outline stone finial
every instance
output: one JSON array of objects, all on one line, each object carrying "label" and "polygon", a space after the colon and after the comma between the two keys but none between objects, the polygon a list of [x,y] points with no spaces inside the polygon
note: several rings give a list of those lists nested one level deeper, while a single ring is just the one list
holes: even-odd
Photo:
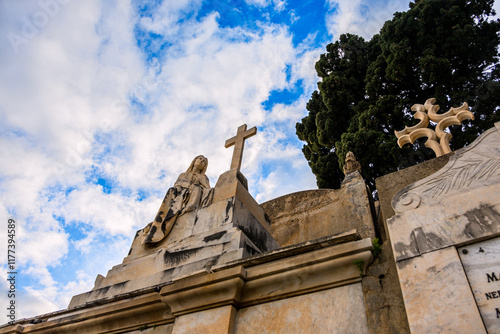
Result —
[{"label": "stone finial", "polygon": [[[452,137],[451,133],[445,131],[450,125],[460,125],[466,119],[474,120],[474,114],[468,110],[468,104],[464,102],[459,108],[451,108],[448,112],[441,114],[436,114],[439,109],[439,105],[434,105],[437,99],[431,98],[426,101],[424,105],[418,104],[413,105],[411,110],[415,112],[414,118],[421,120],[417,125],[410,127],[406,127],[401,131],[395,131],[398,141],[399,148],[408,143],[413,143],[417,138],[426,137],[429,139],[425,142],[425,146],[432,149],[438,157],[452,152],[448,143]],[[434,130],[427,128],[429,124],[429,119],[437,124]]]},{"label": "stone finial", "polygon": [[343,167],[343,171],[346,176],[347,174],[357,170],[360,171],[361,171],[361,166],[359,162],[356,159],[353,153],[354,152],[349,151],[346,155],[345,163]]}]

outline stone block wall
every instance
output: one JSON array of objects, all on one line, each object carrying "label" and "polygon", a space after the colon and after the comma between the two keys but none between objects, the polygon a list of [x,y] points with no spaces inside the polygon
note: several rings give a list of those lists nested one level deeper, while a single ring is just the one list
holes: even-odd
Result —
[{"label": "stone block wall", "polygon": [[[367,268],[362,280],[362,292],[367,320],[367,333],[374,334],[394,334],[409,333],[409,329],[399,282],[390,243],[384,241],[381,235],[385,230],[375,224],[376,220],[371,203],[371,196],[359,172],[355,171],[347,175],[340,189],[336,190],[328,189],[310,190],[286,195],[261,204],[271,222],[271,234],[282,246],[303,242],[354,229],[363,237],[373,239],[378,238],[381,242],[381,252]],[[386,201],[390,202],[394,194],[389,194],[390,198]]]},{"label": "stone block wall", "polygon": [[369,197],[366,186],[359,172],[355,171],[348,176],[339,190],[324,189],[304,191],[286,195],[260,204],[271,221],[271,233],[274,238],[282,247],[348,231],[354,229],[364,238],[376,238],[374,220],[370,206]]}]

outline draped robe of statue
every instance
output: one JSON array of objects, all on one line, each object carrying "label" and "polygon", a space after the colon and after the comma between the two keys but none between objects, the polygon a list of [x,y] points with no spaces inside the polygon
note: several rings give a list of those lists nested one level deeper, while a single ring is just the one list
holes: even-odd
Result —
[{"label": "draped robe of statue", "polygon": [[212,195],[214,190],[210,188],[208,177],[204,174],[207,167],[208,161],[205,157],[200,155],[195,158],[186,172],[180,174],[173,187],[168,190],[165,196],[154,221],[145,230],[147,234],[141,244],[155,244],[164,239],[169,233],[173,227],[177,218],[185,213],[193,211],[201,207],[210,205]]}]

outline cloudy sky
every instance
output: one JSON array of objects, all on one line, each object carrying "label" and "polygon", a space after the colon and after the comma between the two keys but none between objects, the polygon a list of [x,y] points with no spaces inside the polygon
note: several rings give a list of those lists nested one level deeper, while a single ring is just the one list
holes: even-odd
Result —
[{"label": "cloudy sky", "polygon": [[[232,149],[224,149],[224,141],[234,135],[239,125],[258,126],[258,134],[246,142],[242,171],[249,181],[250,192],[259,203],[287,193],[316,188],[315,180],[301,152],[302,143],[295,136],[295,123],[306,115],[305,105],[316,85],[315,62],[328,44],[346,31],[370,38],[394,12],[408,9],[408,0],[146,0],[142,1],[108,0],[0,0],[0,227],[1,277],[7,277],[7,220],[16,220],[17,314],[20,318],[66,308],[72,295],[90,290],[97,274],[105,275],[112,266],[120,263],[128,251],[136,230],[142,228],[154,218],[165,192],[196,155],[202,154],[209,158],[207,174],[213,187],[219,175],[229,169]],[[0,305],[8,305],[6,280],[0,278]],[[0,324],[9,321],[2,313]]]}]

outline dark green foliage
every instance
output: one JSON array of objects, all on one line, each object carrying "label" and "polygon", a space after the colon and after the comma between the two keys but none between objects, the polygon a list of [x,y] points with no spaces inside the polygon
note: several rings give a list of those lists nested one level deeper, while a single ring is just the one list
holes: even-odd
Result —
[{"label": "dark green foliage", "polygon": [[364,267],[364,261],[362,259],[358,259],[353,262],[357,267],[360,273],[360,276],[363,277],[364,275],[364,270],[363,265]]},{"label": "dark green foliage", "polygon": [[[338,188],[343,178],[342,168],[347,151],[353,151],[362,167],[362,174],[373,191],[375,178],[408,165],[407,158],[413,150],[422,149],[418,142],[413,146],[398,147],[394,131],[418,123],[412,117],[410,109],[413,104],[423,104],[429,97],[435,97],[443,112],[464,102],[468,102],[477,119],[452,128],[452,150],[471,143],[477,136],[500,120],[498,111],[500,104],[500,70],[498,48],[500,41],[500,21],[491,19],[493,0],[418,0],[412,3],[408,11],[394,14],[394,18],[386,22],[380,32],[369,41],[351,34],[342,35],[338,41],[327,46],[327,53],[322,55],[316,65],[317,74],[321,79],[307,106],[309,113],[296,127],[298,138],[306,142],[303,152],[317,178],[319,188]],[[424,159],[433,158],[434,154],[426,150],[418,156]]]}]

